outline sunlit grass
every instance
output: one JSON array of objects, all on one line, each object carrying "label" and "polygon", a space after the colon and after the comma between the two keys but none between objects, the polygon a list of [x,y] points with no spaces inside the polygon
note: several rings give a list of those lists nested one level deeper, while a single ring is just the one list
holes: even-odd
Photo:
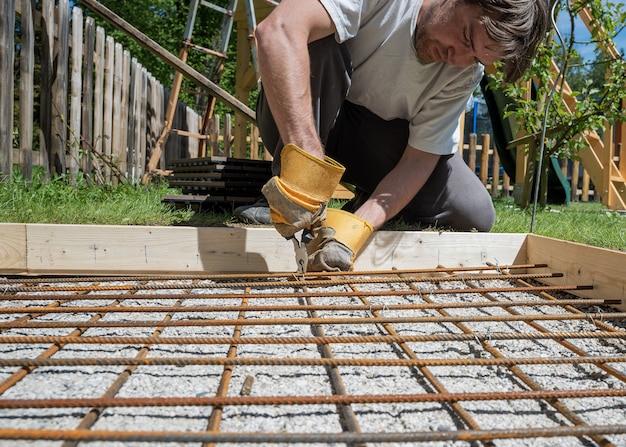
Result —
[{"label": "sunlit grass", "polygon": [[[533,233],[564,240],[620,250],[626,250],[626,213],[607,210],[600,203],[592,202],[579,202],[566,205],[553,205],[544,210],[538,210],[535,216]],[[511,233],[530,232],[532,213],[531,208],[522,210],[510,200],[495,200],[496,221],[492,232],[505,233]]]},{"label": "sunlit grass", "polygon": [[163,185],[154,185],[147,187],[141,185],[123,184],[116,186],[106,186],[92,185],[82,178],[71,184],[62,176],[47,181],[38,176],[34,176],[33,180],[29,181],[15,175],[12,181],[3,181],[0,187],[0,222],[23,223],[86,224],[115,225],[172,225],[188,220],[192,213],[188,210],[177,210],[161,202],[168,188]]},{"label": "sunlit grass", "polygon": [[[27,223],[123,225],[163,225],[216,226],[230,225],[235,222],[229,210],[193,210],[189,208],[176,208],[163,202],[164,195],[175,192],[164,183],[145,186],[134,184],[124,184],[116,186],[100,186],[91,184],[83,179],[70,184],[63,176],[48,181],[36,176],[29,182],[17,175],[12,180],[0,182],[0,222]],[[606,210],[600,203],[572,203],[568,206],[551,206],[547,209],[536,211],[533,233],[579,243],[626,251],[626,213]],[[494,202],[496,210],[496,220],[492,233],[530,233],[531,209],[522,210],[511,200],[498,199]],[[417,230],[415,226],[392,220],[383,229],[392,231]],[[340,207],[343,201],[332,201],[330,207]]]}]

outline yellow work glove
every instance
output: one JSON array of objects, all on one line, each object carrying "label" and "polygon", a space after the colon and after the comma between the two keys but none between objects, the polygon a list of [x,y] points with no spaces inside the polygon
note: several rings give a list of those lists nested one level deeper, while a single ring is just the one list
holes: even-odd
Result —
[{"label": "yellow work glove", "polygon": [[305,228],[313,229],[321,224],[325,217],[327,203],[333,194],[345,169],[341,164],[328,157],[321,160],[311,155],[294,145],[290,144],[284,147],[281,153],[281,172],[279,176],[274,176],[263,186],[262,191],[270,205],[270,216],[277,230],[282,236],[289,238],[299,231]]},{"label": "yellow work glove", "polygon": [[373,232],[373,228],[370,223],[351,213],[336,209],[328,209],[326,219],[322,226],[317,229],[314,239],[310,242],[308,248],[309,254],[307,271],[349,271],[353,269],[354,260],[359,251]]}]

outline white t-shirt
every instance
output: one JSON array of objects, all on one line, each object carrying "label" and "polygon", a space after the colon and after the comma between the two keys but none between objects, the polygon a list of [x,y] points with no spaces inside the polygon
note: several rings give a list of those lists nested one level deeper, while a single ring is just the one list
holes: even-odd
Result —
[{"label": "white t-shirt", "polygon": [[336,26],[336,40],[341,43],[345,41],[349,48],[353,64],[352,84],[347,99],[366,108],[386,120],[401,118],[410,121],[408,145],[423,151],[443,155],[454,153],[458,150],[459,136],[459,118],[483,74],[483,67],[479,64],[464,68],[438,63],[425,64],[419,61],[413,44],[417,15],[423,0],[320,0]]}]

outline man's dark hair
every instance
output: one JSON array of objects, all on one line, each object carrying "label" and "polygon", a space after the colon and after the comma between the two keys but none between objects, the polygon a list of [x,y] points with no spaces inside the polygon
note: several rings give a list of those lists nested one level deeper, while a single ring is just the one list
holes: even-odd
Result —
[{"label": "man's dark hair", "polygon": [[534,56],[538,45],[547,33],[550,14],[548,0],[464,0],[468,3],[478,5],[487,13],[481,19],[484,24],[487,36],[500,44],[503,51],[504,72],[505,80],[509,82],[519,79],[529,67]]}]

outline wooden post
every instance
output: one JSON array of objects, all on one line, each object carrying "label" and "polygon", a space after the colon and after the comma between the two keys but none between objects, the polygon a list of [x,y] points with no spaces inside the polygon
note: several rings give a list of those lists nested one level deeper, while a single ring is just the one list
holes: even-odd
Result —
[{"label": "wooden post", "polygon": [[259,133],[257,125],[252,124],[250,127],[250,158],[255,160],[259,159]]},{"label": "wooden post", "polygon": [[469,135],[469,152],[468,165],[472,171],[473,172],[475,172],[476,168],[476,164],[477,136],[474,132]]},{"label": "wooden post", "polygon": [[83,19],[82,10],[75,6],[72,10],[72,42],[71,63],[72,67],[71,76],[71,92],[70,115],[70,144],[69,148],[70,152],[69,165],[70,177],[72,181],[76,181],[79,170],[79,152],[81,133],[81,96],[82,86],[83,32]]},{"label": "wooden post", "polygon": [[96,153],[94,158],[95,164],[93,167],[94,173],[97,177],[101,177],[101,164],[98,157],[103,153],[103,119],[104,97],[104,76],[105,54],[105,35],[103,27],[96,27],[95,57],[95,73],[94,96],[94,122],[93,127],[94,149]]},{"label": "wooden post", "polygon": [[[21,0],[21,39],[20,62],[20,120],[19,124],[20,142],[20,166],[21,174],[25,179],[30,180],[32,176],[33,123],[33,107],[34,101],[33,96],[34,74],[34,17],[31,5],[31,0]],[[3,101],[0,97],[0,105]]]},{"label": "wooden post", "polygon": [[[94,78],[94,60],[95,38],[95,20],[91,17],[87,17],[85,21],[84,38],[84,60],[83,89],[82,114],[82,145],[84,154],[89,154],[93,145],[93,117],[94,113],[93,104]],[[87,156],[83,156],[81,163],[82,168],[85,173],[91,174],[92,168],[91,157]]]},{"label": "wooden post", "polygon": [[[114,47],[113,78],[113,109],[112,122],[111,145],[112,162],[117,163],[119,168],[120,160],[122,160],[124,152],[121,144],[122,140],[122,88],[123,66],[123,49],[121,43],[115,43]],[[113,178],[113,182],[117,183],[119,179]]]},{"label": "wooden post", "polygon": [[[241,20],[237,22],[237,53],[235,97],[244,103],[248,102],[249,95],[251,88],[251,81],[256,81],[256,73],[254,67],[250,66],[251,50],[251,40],[254,36],[249,36],[247,21]],[[234,144],[235,148],[234,152],[234,156],[238,158],[245,158],[247,150],[247,127],[248,121],[242,116],[235,116]],[[243,2],[239,2],[238,8],[243,8]]]},{"label": "wooden post", "polygon": [[484,186],[488,185],[487,184],[489,165],[490,143],[490,134],[484,134],[483,136],[480,163],[480,178]]},{"label": "wooden post", "polygon": [[508,199],[509,197],[510,191],[510,177],[505,173],[503,176],[502,194],[503,198]]},{"label": "wooden post", "polygon": [[59,0],[57,8],[57,38],[54,51],[54,58],[56,69],[54,80],[52,84],[52,138],[50,162],[50,169],[57,174],[61,175],[65,174],[66,166],[66,156],[68,128],[69,124],[67,120],[68,115],[67,110],[68,67],[70,50],[69,45],[69,0]]},{"label": "wooden post", "polygon": [[14,107],[13,94],[13,72],[15,45],[14,39],[15,25],[15,0],[5,0],[0,7],[0,125],[0,176],[10,178],[12,169],[13,125],[13,111]]},{"label": "wooden post", "polygon": [[500,171],[499,173],[500,168],[499,157],[497,149],[494,146],[492,161],[492,197],[496,199],[499,195]]},{"label": "wooden post", "polygon": [[613,148],[614,144],[613,131],[613,127],[605,122],[604,143],[604,150],[601,154],[601,163],[603,167],[601,185],[595,184],[596,192],[600,189],[600,194],[603,205],[610,209],[615,209],[612,186],[613,164]]},{"label": "wooden post", "polygon": [[[581,199],[582,202],[588,202],[589,200],[590,175],[589,174],[585,168],[583,171],[583,181]],[[593,194],[597,196],[597,191],[596,190]]]},{"label": "wooden post", "polygon": [[136,153],[138,149],[138,139],[136,130],[138,126],[137,116],[138,116],[137,106],[139,93],[137,86],[138,73],[140,70],[140,65],[134,57],[131,64],[131,76],[130,99],[129,113],[130,113],[128,138],[129,146],[128,161],[129,159],[129,176],[132,181],[136,181],[138,180],[136,168]]},{"label": "wooden post", "polygon": [[[54,69],[53,59],[55,27],[54,12],[54,0],[41,0],[42,29],[41,80],[41,85],[51,86],[54,79],[53,69]],[[52,136],[52,88],[41,89],[40,96],[40,151],[41,163],[45,170],[46,177],[50,175]]]},{"label": "wooden post", "polygon": [[124,50],[123,54],[122,69],[122,81],[121,94],[122,98],[121,113],[120,146],[120,169],[127,179],[131,178],[128,171],[128,155],[129,149],[128,144],[128,140],[130,108],[130,99],[129,95],[131,78],[130,77],[131,57],[128,50]]},{"label": "wooden post", "polygon": [[[154,107],[156,99],[155,85],[156,81],[153,76],[148,73],[146,85],[147,85],[146,100],[146,114],[144,118],[146,121],[146,156],[149,161],[150,157],[150,154],[154,153],[154,149],[156,144],[156,126],[157,128],[156,117],[154,111]],[[162,158],[166,151],[163,151]]]},{"label": "wooden post", "polygon": [[[235,152],[235,148],[232,147],[233,134],[232,127],[232,114],[226,114],[224,118],[224,129],[223,133],[224,149],[224,154],[226,157],[230,157],[234,156]],[[244,153],[241,158],[246,158]]]},{"label": "wooden post", "polygon": [[140,97],[141,101],[139,118],[140,122],[140,146],[139,150],[140,154],[137,165],[138,173],[139,178],[143,178],[145,172],[145,167],[147,164],[147,93],[147,69],[143,67],[140,74],[140,86],[141,90]]},{"label": "wooden post", "polygon": [[219,115],[215,114],[212,118],[211,123],[212,121],[212,130],[211,151],[211,155],[220,155],[219,141],[220,125],[220,119]]},{"label": "wooden post", "polygon": [[112,151],[113,110],[114,69],[114,52],[115,42],[111,36],[107,36],[105,40],[104,93],[103,128],[103,155],[106,162],[104,166],[104,176],[107,183],[111,181],[111,170],[108,163],[111,161]]},{"label": "wooden post", "polygon": [[578,202],[578,194],[579,180],[580,160],[572,160],[572,175],[570,183],[570,193],[571,201]]}]

